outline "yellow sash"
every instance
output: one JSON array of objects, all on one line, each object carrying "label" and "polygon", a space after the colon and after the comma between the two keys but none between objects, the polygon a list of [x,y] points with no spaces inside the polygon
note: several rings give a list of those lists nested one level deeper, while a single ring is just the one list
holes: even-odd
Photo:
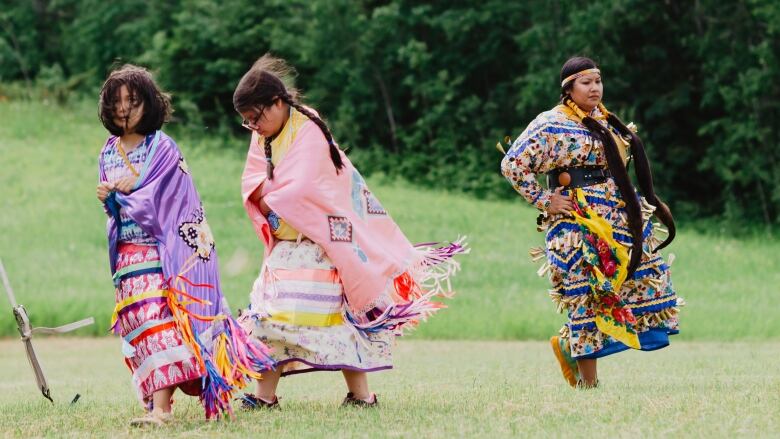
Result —
[{"label": "yellow sash", "polygon": [[[614,238],[612,225],[589,207],[581,188],[577,188],[575,192],[580,211],[573,211],[575,221],[608,245],[615,255],[617,267],[613,276],[609,277],[599,269],[598,264],[591,264],[592,273],[591,282],[591,288],[597,300],[605,296],[619,295],[619,291],[627,276],[629,257],[625,246],[617,242]],[[614,317],[615,313],[622,313],[626,318],[634,319],[628,306],[616,304],[607,305],[602,300],[600,302],[595,319],[595,323],[599,330],[632,348],[639,349],[640,345],[637,332],[633,324],[626,320],[620,322]],[[593,253],[583,235],[582,248],[585,255],[583,263],[589,263],[588,253]]]}]

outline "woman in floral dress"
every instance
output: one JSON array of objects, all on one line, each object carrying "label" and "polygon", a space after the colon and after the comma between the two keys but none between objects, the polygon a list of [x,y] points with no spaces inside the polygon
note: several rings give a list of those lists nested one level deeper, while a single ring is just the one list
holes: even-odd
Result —
[{"label": "woman in floral dress", "polygon": [[[542,211],[538,222],[541,230],[546,230],[546,247],[531,250],[532,258],[545,260],[539,275],[548,273],[552,284],[550,295],[560,311],[568,311],[569,321],[550,342],[566,381],[572,386],[593,387],[597,385],[597,359],[630,348],[648,351],[663,348],[669,344],[668,336],[678,332],[677,307],[682,304],[672,287],[669,264],[656,252],[671,242],[675,232],[674,222],[667,206],[655,195],[649,164],[640,137],[602,105],[603,86],[598,66],[589,58],[575,57],[564,63],[561,73],[561,103],[552,109],[540,114],[513,143],[501,163],[502,173],[527,201]],[[627,171],[629,161],[634,161],[640,192],[633,187]],[[669,230],[664,230],[650,222],[654,214]],[[656,236],[659,231],[669,233],[663,244]],[[536,177],[547,177],[548,188],[539,184]]]}]

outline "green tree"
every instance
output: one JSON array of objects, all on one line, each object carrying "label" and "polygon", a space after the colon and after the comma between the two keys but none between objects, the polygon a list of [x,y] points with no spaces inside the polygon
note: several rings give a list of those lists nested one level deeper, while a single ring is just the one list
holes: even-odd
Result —
[{"label": "green tree", "polygon": [[328,0],[196,0],[103,2],[96,0],[34,0],[22,2],[0,2],[0,81],[18,81],[46,86],[64,81],[65,92],[79,86],[92,94],[115,62],[136,62],[155,70],[160,84],[173,93],[177,119],[189,127],[230,137],[240,130],[231,104],[234,86],[256,58],[269,51],[288,60],[299,72],[297,83],[309,103],[328,119],[336,138],[366,173],[383,172],[426,185],[466,191],[484,197],[515,197],[498,172],[499,155],[492,146],[505,135],[518,136],[535,115],[552,107],[559,98],[558,71],[568,56],[588,55],[600,63],[605,80],[605,104],[626,121],[636,121],[651,158],[657,190],[680,218],[719,217],[736,224],[764,223],[770,228],[780,221],[780,175],[777,143],[780,127],[780,60],[780,4],[771,0],[659,2],[632,0],[596,0],[578,5],[559,0],[519,2],[498,1]]}]

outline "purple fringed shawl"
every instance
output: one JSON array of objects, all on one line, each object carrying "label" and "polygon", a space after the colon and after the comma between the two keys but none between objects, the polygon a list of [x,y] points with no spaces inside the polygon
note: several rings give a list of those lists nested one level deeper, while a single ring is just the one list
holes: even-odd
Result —
[{"label": "purple fringed shawl", "polygon": [[[213,238],[204,214],[201,202],[182,155],[174,141],[159,130],[154,136],[147,136],[147,141],[152,141],[148,156],[131,194],[114,193],[106,203],[112,215],[114,201],[148,234],[157,240],[165,279],[169,280],[182,273],[186,261],[197,263],[183,275],[196,284],[210,284],[213,288],[197,287],[187,287],[187,294],[210,301],[212,305],[191,305],[187,308],[196,314],[212,316],[223,313],[230,313],[229,309],[222,310],[223,306],[218,269],[218,261]],[[116,268],[118,224],[113,216],[108,221],[109,252],[112,274]],[[193,321],[196,331],[204,331],[208,323]],[[113,144],[112,137],[104,147],[109,147]],[[105,181],[105,176],[101,171],[101,180]]]}]

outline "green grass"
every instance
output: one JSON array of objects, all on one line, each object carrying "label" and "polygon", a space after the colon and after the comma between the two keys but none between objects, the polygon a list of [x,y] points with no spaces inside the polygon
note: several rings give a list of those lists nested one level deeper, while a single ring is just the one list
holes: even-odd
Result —
[{"label": "green grass", "polygon": [[[95,105],[82,104],[66,108],[27,103],[0,103],[0,253],[21,303],[25,304],[35,325],[53,326],[91,315],[99,322],[80,334],[105,334],[114,304],[106,252],[105,217],[95,196],[97,154],[107,135],[97,119]],[[445,310],[421,327],[414,337],[458,339],[544,339],[557,331],[566,317],[556,314],[546,292],[549,283],[535,274],[538,265],[530,262],[526,250],[543,242],[542,234],[535,232],[535,211],[519,198],[511,202],[480,200],[443,191],[422,190],[407,184],[371,177],[368,182],[412,241],[449,240],[461,234],[468,235],[474,251],[463,259],[462,272],[454,281],[458,293]],[[673,270],[676,290],[689,302],[681,317],[681,340],[749,340],[780,339],[780,325],[776,321],[780,272],[775,258],[780,251],[780,240],[741,239],[694,233],[683,225],[671,251],[678,255]],[[244,307],[261,261],[262,249],[240,204],[239,184],[247,143],[235,142],[185,135],[176,137],[187,159],[204,202],[219,250],[224,290],[233,308]],[[0,335],[13,335],[16,329],[10,312],[0,312]]]},{"label": "green grass", "polygon": [[[379,394],[381,407],[375,410],[339,409],[338,404],[346,391],[340,373],[319,372],[282,379],[279,389],[283,409],[279,412],[239,413],[233,422],[206,423],[196,399],[177,394],[175,407],[178,422],[161,430],[145,429],[149,437],[319,437],[577,437],[777,437],[780,433],[780,369],[772,366],[780,355],[779,342],[683,342],[656,353],[629,352],[600,362],[601,388],[590,391],[573,391],[562,379],[546,342],[417,341],[400,342],[396,350],[395,370],[370,375],[371,389]],[[27,367],[21,343],[15,340],[0,341],[0,437],[138,437],[140,432],[127,426],[128,419],[141,414],[119,353],[119,340],[106,338],[41,339],[37,343],[56,403],[52,405],[36,392],[31,371]],[[77,392],[82,398],[73,406],[67,404]]]}]

